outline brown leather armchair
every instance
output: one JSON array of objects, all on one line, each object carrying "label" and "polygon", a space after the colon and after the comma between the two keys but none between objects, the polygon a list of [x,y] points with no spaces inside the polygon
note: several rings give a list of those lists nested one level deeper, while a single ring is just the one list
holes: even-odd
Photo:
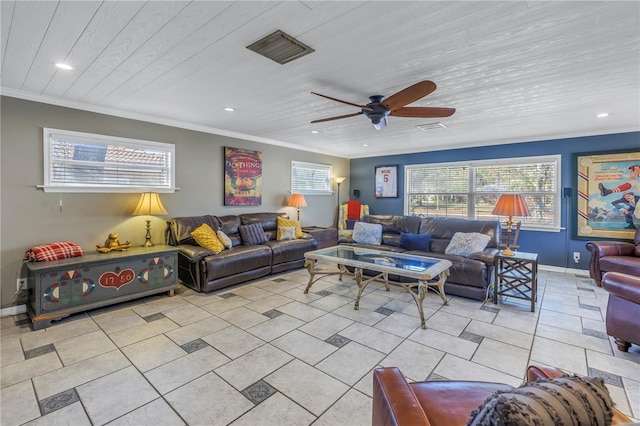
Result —
[{"label": "brown leather armchair", "polygon": [[[465,425],[472,411],[480,406],[496,391],[512,389],[511,385],[488,382],[456,381],[430,381],[409,383],[397,367],[375,368],[373,376],[373,408],[372,425],[377,426],[400,426],[443,425],[448,426]],[[527,383],[540,379],[558,377],[565,373],[561,370],[553,367],[541,366],[529,366],[527,372]],[[614,407],[613,425],[632,422],[631,420]]]},{"label": "brown leather armchair", "polygon": [[635,276],[614,272],[608,272],[603,275],[602,286],[609,294],[606,321],[607,334],[613,337],[619,350],[623,352],[627,352],[632,343],[640,345],[640,276]]},{"label": "brown leather armchair", "polygon": [[602,286],[602,277],[604,273],[609,271],[625,273],[631,275],[640,276],[640,228],[636,230],[633,242],[595,241],[590,241],[586,243],[586,248],[590,251],[592,255],[589,266],[590,277],[595,281],[598,286]]}]

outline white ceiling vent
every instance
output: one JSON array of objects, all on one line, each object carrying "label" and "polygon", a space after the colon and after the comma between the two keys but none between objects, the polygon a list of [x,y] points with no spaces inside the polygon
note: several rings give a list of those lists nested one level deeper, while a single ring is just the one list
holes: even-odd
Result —
[{"label": "white ceiling vent", "polygon": [[280,64],[284,64],[299,58],[315,51],[308,46],[283,32],[278,30],[273,33],[251,44],[247,48],[272,60]]},{"label": "white ceiling vent", "polygon": [[416,128],[423,131],[432,130],[443,129],[448,127],[444,124],[440,122],[435,122],[433,123],[428,123],[424,124],[416,125]]}]

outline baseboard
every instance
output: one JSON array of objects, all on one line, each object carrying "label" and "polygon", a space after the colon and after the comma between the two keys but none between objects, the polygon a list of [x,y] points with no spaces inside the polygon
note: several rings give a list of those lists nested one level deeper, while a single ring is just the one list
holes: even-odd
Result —
[{"label": "baseboard", "polygon": [[21,305],[13,306],[6,308],[4,308],[0,309],[0,317],[4,317],[9,316],[21,314],[27,312],[27,309],[25,304]]},{"label": "baseboard", "polygon": [[571,268],[560,267],[556,266],[539,264],[538,266],[540,270],[543,270],[553,272],[564,273],[584,276],[589,277],[589,272],[586,270]]}]

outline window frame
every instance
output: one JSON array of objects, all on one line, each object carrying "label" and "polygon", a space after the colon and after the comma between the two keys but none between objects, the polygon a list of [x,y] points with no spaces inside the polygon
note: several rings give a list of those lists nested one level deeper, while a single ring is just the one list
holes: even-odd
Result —
[{"label": "window frame", "polygon": [[[87,193],[135,193],[148,192],[171,193],[176,191],[175,180],[175,144],[164,143],[145,140],[118,137],[74,131],[50,128],[43,128],[43,154],[44,184],[40,187],[46,192]],[[160,151],[168,158],[169,167],[166,184],[158,185],[127,185],[114,183],[108,184],[99,184],[95,181],[79,182],[62,182],[54,178],[53,155],[54,144],[52,140],[54,136],[67,138],[74,143],[81,144],[85,143],[141,150]],[[131,163],[126,166],[131,169]],[[145,167],[139,167],[141,171]]]},{"label": "window frame", "polygon": [[[291,163],[291,176],[290,189],[291,193],[297,193],[305,195],[333,195],[332,184],[333,166],[329,164],[315,163],[293,160]],[[294,184],[298,181],[295,170],[296,168],[322,172],[325,178],[317,181],[324,181],[325,186],[321,189],[301,189]]]},{"label": "window frame", "polygon": [[[432,163],[405,165],[403,194],[404,198],[403,208],[405,215],[409,215],[411,197],[409,191],[410,174],[412,170],[429,168],[434,169],[450,167],[469,167],[469,184],[466,194],[468,198],[467,207],[467,218],[475,219],[475,196],[479,194],[510,193],[509,191],[478,191],[475,186],[476,169],[480,167],[493,166],[503,166],[526,165],[541,163],[554,163],[555,167],[554,186],[555,191],[547,193],[554,198],[551,207],[553,224],[533,223],[526,220],[522,220],[521,229],[558,232],[562,229],[561,224],[561,208],[562,198],[561,194],[562,156],[558,155],[551,155],[505,158],[441,163]],[[540,194],[539,192],[521,191],[517,193],[530,194]],[[495,215],[495,219],[504,222],[507,218]],[[514,216],[514,222],[522,219]]]}]

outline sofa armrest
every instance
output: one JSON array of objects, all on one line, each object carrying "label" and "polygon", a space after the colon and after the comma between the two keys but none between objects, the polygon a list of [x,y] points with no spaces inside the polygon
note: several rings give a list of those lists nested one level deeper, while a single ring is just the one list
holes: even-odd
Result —
[{"label": "sofa armrest", "polygon": [[179,252],[181,254],[188,258],[192,262],[197,262],[207,256],[216,254],[214,252],[200,246],[196,246],[187,244],[183,244],[178,246]]},{"label": "sofa armrest", "polygon": [[430,424],[423,410],[421,405],[411,387],[404,376],[397,367],[376,368],[373,373],[373,403],[372,426],[385,426],[389,425],[399,426],[406,425],[417,426]]},{"label": "sofa armrest", "polygon": [[634,244],[626,242],[602,241],[588,241],[585,246],[592,254],[593,257],[600,258],[606,256],[631,256],[634,254],[635,246]]},{"label": "sofa armrest", "polygon": [[481,261],[489,265],[493,265],[495,256],[500,252],[497,248],[487,248],[483,250],[483,251],[471,254],[468,258]]},{"label": "sofa armrest", "polygon": [[606,272],[603,277],[602,282],[602,288],[608,292],[624,299],[640,304],[640,277],[625,274],[616,272]]}]

